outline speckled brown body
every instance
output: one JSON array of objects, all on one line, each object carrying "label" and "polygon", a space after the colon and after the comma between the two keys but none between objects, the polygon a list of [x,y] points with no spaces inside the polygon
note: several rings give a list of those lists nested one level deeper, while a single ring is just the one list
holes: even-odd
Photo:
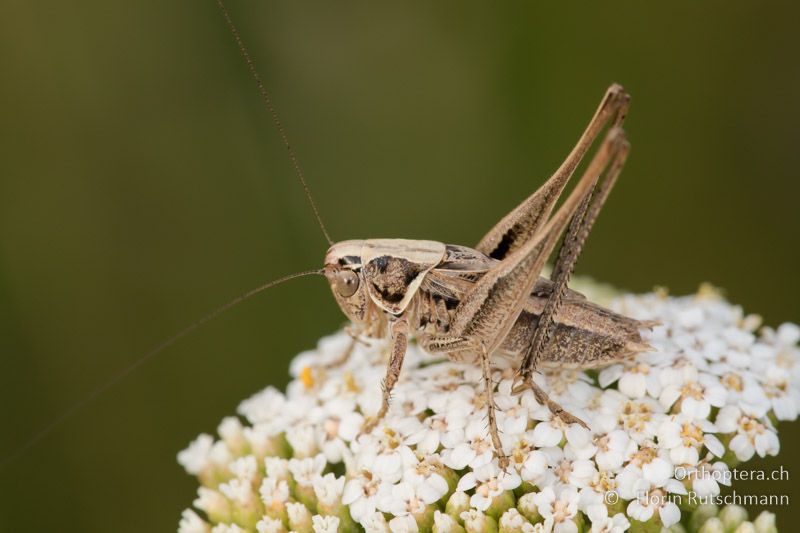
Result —
[{"label": "speckled brown body", "polygon": [[[591,368],[603,366],[632,356],[650,347],[642,340],[640,331],[653,325],[617,313],[588,300],[580,293],[567,289],[563,297],[560,309],[554,320],[554,331],[547,349],[539,362],[541,366],[565,368]],[[477,251],[463,246],[447,245],[447,254],[442,263],[432,270],[420,289],[411,322],[420,331],[447,333],[454,309],[458,307],[461,295],[465,294],[477,280],[497,262]],[[541,276],[537,281],[522,311],[495,354],[510,358],[518,364],[531,345],[542,312],[553,291],[553,282]],[[465,350],[462,357],[479,355]]]},{"label": "speckled brown body", "polygon": [[[649,324],[621,315],[583,298],[573,298],[569,297],[564,300],[554,323],[554,330],[547,349],[543,353],[539,361],[540,366],[562,368],[593,368],[603,366],[629,358],[642,351],[646,351],[649,347],[641,338],[640,330]],[[547,301],[545,296],[532,296],[512,329],[501,346],[502,351],[518,359],[530,348],[539,321],[539,317]]]},{"label": "speckled brown body", "polygon": [[[510,357],[518,367],[520,385],[515,390],[530,388],[536,399],[564,422],[586,424],[554,402],[532,376],[542,365],[569,368],[595,367],[624,359],[648,348],[638,331],[647,324],[618,314],[593,303],[566,286],[589,233],[625,161],[629,147],[622,125],[628,109],[629,97],[619,84],[610,86],[591,121],[568,157],[544,184],[490,229],[474,248],[431,241],[399,239],[351,240],[333,244],[326,254],[324,271],[337,302],[362,336],[391,336],[390,361],[385,379],[382,405],[376,417],[365,424],[365,431],[371,430],[389,408],[392,387],[398,380],[409,337],[414,336],[425,350],[461,360],[473,359],[480,364],[486,391],[489,429],[494,446],[505,463],[496,422],[493,395],[492,363],[500,356]],[[606,134],[572,191],[556,209],[565,186],[594,141],[606,130]],[[550,280],[540,277],[546,262],[557,246],[559,250]]]}]

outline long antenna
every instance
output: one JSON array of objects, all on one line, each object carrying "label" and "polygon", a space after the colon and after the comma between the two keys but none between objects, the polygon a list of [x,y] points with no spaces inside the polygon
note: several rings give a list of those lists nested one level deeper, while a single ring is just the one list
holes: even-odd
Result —
[{"label": "long antenna", "polygon": [[162,342],[118,372],[114,377],[96,388],[87,395],[73,404],[60,415],[38,431],[23,445],[14,452],[0,460],[0,469],[12,462],[31,448],[84,407],[92,402],[109,389],[118,383],[143,364],[169,347],[199,327],[245,300],[279,284],[295,278],[317,274],[323,274],[323,270],[310,270],[288,275],[261,285],[242,294],[197,320]]},{"label": "long antenna", "polygon": [[242,56],[251,74],[257,85],[262,99],[270,114],[284,144],[297,176],[303,188],[309,203],[320,228],[329,245],[334,244],[322,220],[315,201],[307,184],[302,171],[272,102],[268,92],[242,39],[223,1],[217,0],[218,5],[236,42]]}]

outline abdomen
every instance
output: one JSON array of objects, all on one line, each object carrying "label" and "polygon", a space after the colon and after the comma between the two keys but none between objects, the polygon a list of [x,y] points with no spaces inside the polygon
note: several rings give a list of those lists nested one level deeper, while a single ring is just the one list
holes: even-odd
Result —
[{"label": "abdomen", "polygon": [[[641,337],[640,330],[652,326],[652,324],[627,317],[590,302],[575,293],[571,293],[564,298],[555,319],[553,334],[537,366],[569,368],[590,368],[604,366],[631,357],[640,352],[647,351],[651,348]],[[549,295],[546,291],[534,291],[522,313],[500,347],[503,352],[521,361],[531,344],[542,311]]]}]

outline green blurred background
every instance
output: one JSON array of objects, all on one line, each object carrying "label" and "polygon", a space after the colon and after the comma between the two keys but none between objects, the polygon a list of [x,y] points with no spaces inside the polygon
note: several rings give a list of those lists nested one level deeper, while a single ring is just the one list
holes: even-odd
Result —
[{"label": "green blurred background", "polygon": [[[634,97],[627,127],[633,148],[629,163],[590,240],[577,271],[628,289],[644,291],[657,284],[684,294],[706,280],[727,289],[728,297],[773,324],[800,320],[797,269],[800,72],[797,3],[673,2],[666,8],[643,2],[572,5],[517,3],[477,7],[459,3],[271,3],[231,1],[229,7],[270,90],[333,238],[384,237],[426,238],[469,245],[552,172],[572,146],[610,81],[622,82]],[[282,274],[320,265],[326,248],[274,128],[213,1],[74,2],[6,0],[0,8],[0,136],[0,457],[14,452],[33,433],[165,337],[232,296]],[[267,384],[284,385],[289,358],[344,322],[322,278],[289,283],[224,315],[147,364],[0,471],[0,531],[175,531],[181,509],[191,504],[196,484],[177,464],[174,455],[201,431],[209,431],[244,398]],[[800,425],[781,426],[782,463],[800,477]],[[753,484],[750,492],[800,494],[800,484],[793,480],[779,484]],[[790,524],[793,509],[779,509],[782,525]]]}]

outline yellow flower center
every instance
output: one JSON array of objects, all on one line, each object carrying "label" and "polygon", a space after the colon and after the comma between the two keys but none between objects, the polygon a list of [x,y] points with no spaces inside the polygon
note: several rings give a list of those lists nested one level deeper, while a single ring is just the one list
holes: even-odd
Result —
[{"label": "yellow flower center", "polygon": [[650,407],[644,404],[633,402],[627,402],[623,407],[623,408],[620,418],[621,425],[626,429],[637,431],[642,431],[646,423],[650,421],[652,413]]},{"label": "yellow flower center", "polygon": [[730,372],[722,376],[721,382],[726,388],[734,390],[740,393],[743,389],[743,381],[741,377],[737,374]]},{"label": "yellow flower center", "polygon": [[696,446],[701,444],[704,440],[702,431],[700,427],[694,424],[686,422],[682,426],[681,436],[685,446]]},{"label": "yellow flower center", "polygon": [[698,383],[694,382],[690,382],[685,385],[682,389],[681,393],[683,398],[689,397],[698,400],[704,399],[703,398],[704,389]]},{"label": "yellow flower center", "polygon": [[630,461],[640,467],[653,461],[657,457],[657,453],[655,449],[650,447],[644,447],[639,449]]},{"label": "yellow flower center", "polygon": [[313,373],[311,366],[305,366],[301,371],[299,378],[302,383],[305,387],[308,390],[312,388],[314,384]]},{"label": "yellow flower center", "polygon": [[562,460],[558,466],[555,470],[556,476],[564,483],[569,483],[569,477],[572,471],[572,465],[570,461],[566,460]]}]

